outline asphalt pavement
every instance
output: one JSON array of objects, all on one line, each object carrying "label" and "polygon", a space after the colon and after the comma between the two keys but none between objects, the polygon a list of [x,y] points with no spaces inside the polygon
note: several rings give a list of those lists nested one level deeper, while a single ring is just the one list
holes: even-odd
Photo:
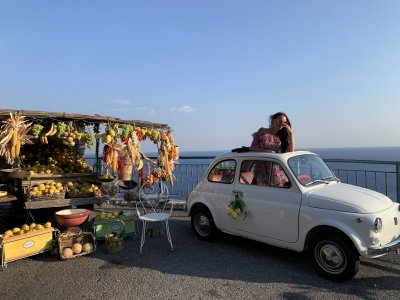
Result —
[{"label": "asphalt pavement", "polygon": [[205,242],[197,239],[191,229],[189,217],[177,216],[170,221],[171,234],[175,250],[171,251],[166,237],[151,237],[146,240],[142,254],[139,254],[139,239],[130,237],[125,240],[124,249],[119,252],[110,254],[105,252],[104,241],[99,241],[95,253],[62,261],[48,252],[9,263],[5,271],[0,271],[0,300],[39,299],[158,299],[340,299],[400,299],[400,257],[393,253],[377,259],[362,259],[359,273],[352,280],[342,283],[334,283],[321,278],[314,270],[305,253],[297,253],[222,233],[215,242]]}]

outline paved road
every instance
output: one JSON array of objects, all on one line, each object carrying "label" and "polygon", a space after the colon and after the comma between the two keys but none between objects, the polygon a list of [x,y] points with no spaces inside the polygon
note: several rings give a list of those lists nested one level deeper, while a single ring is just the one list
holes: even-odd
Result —
[{"label": "paved road", "polygon": [[391,254],[375,260],[369,259],[362,259],[360,271],[353,280],[339,284],[328,281],[318,276],[310,264],[305,254],[288,251],[240,238],[222,234],[218,240],[211,243],[197,240],[192,232],[189,219],[185,217],[175,217],[171,222],[172,236],[175,248],[173,252],[169,251],[166,238],[151,238],[146,241],[142,255],[138,254],[139,240],[128,239],[122,252],[110,254],[105,254],[103,242],[99,242],[96,253],[64,261],[60,261],[46,253],[10,263],[5,271],[0,271],[0,300],[36,299],[192,299],[357,299],[398,299],[400,295],[400,256]]}]

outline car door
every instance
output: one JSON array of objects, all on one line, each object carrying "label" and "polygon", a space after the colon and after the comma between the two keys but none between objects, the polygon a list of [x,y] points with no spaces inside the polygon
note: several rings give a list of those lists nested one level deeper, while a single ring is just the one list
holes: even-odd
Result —
[{"label": "car door", "polygon": [[237,162],[233,159],[226,159],[215,164],[207,175],[207,182],[202,188],[202,192],[210,199],[209,204],[214,216],[214,221],[216,225],[220,230],[232,233],[235,231],[234,223],[230,222],[227,212],[227,208],[231,199],[234,188],[234,181]]},{"label": "car door", "polygon": [[[245,217],[234,221],[236,229],[240,235],[249,235],[257,239],[273,239],[288,242],[295,242],[298,238],[298,221],[301,202],[301,195],[299,190],[292,182],[282,166],[276,161],[265,159],[246,159],[241,162],[240,173],[249,172],[254,172],[254,178],[251,183],[243,181],[240,177],[236,180],[234,192],[240,194],[245,204]],[[261,171],[264,167],[264,172]]]}]

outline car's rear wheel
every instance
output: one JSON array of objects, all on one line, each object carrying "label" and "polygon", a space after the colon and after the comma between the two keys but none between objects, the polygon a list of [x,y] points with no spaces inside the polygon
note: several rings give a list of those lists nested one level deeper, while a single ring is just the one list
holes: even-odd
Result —
[{"label": "car's rear wheel", "polygon": [[208,241],[213,239],[215,237],[217,230],[211,214],[207,208],[203,207],[198,207],[191,215],[191,222],[192,228],[196,235],[199,239]]},{"label": "car's rear wheel", "polygon": [[359,256],[353,245],[345,237],[338,236],[333,233],[325,233],[317,235],[313,238],[310,244],[310,252],[314,267],[316,268],[317,272],[325,278],[337,282],[342,282],[350,279],[354,277],[358,271],[359,265]]}]

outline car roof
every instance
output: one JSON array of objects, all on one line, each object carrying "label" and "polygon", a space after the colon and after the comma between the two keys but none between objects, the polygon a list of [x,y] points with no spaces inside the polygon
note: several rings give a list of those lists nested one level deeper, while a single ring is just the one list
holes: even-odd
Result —
[{"label": "car roof", "polygon": [[282,161],[287,161],[289,158],[301,155],[308,154],[316,155],[317,154],[307,151],[298,151],[283,153],[256,152],[250,151],[249,151],[247,152],[228,152],[220,154],[215,157],[215,160],[218,160],[228,158],[252,157],[257,158],[273,158]]}]

